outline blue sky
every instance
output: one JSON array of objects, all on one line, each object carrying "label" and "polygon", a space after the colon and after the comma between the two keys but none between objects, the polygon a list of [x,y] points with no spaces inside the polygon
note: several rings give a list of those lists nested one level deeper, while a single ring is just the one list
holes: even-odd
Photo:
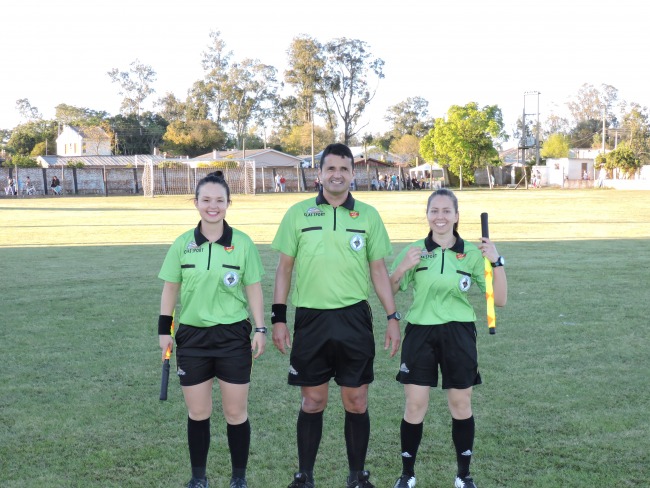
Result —
[{"label": "blue sky", "polygon": [[539,91],[541,120],[550,113],[565,113],[567,101],[575,96],[583,83],[612,85],[619,90],[619,99],[650,106],[650,91],[644,76],[650,39],[642,2],[630,0],[614,2],[577,0],[411,1],[331,0],[319,3],[294,0],[248,1],[161,0],[154,2],[139,0],[104,2],[21,0],[2,7],[3,19],[0,54],[4,68],[0,88],[0,128],[12,128],[21,121],[15,108],[16,99],[26,98],[47,118],[53,118],[55,105],[62,103],[118,114],[121,99],[106,73],[113,68],[125,71],[136,58],[157,71],[156,92],[147,103],[171,91],[183,100],[189,87],[204,75],[199,61],[208,44],[210,30],[218,30],[236,59],[253,58],[278,68],[280,78],[286,66],[286,51],[295,35],[309,34],[323,43],[342,36],[368,42],[371,52],[385,61],[384,77],[363,121],[368,126],[361,132],[379,132],[388,128],[383,118],[387,108],[416,95],[429,101],[429,113],[435,117],[443,116],[449,107],[474,101],[481,105],[499,105],[509,131],[522,112],[525,98],[527,112],[536,112],[537,99],[523,96],[525,91]]}]

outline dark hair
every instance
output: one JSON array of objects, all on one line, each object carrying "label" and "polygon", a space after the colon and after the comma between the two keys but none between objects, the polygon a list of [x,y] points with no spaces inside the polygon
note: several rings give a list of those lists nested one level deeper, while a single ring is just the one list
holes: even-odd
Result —
[{"label": "dark hair", "polygon": [[333,154],[338,156],[350,158],[350,161],[354,170],[354,157],[350,149],[347,145],[340,143],[335,143],[327,146],[323,151],[320,160],[320,169],[322,170],[325,158],[329,155]]},{"label": "dark hair", "polygon": [[[452,201],[455,211],[458,215],[458,202],[457,198],[454,193],[450,190],[445,188],[440,188],[433,192],[429,197],[427,203],[427,214],[429,209],[429,208],[433,199],[438,196],[444,196],[449,197]],[[458,226],[458,222],[454,224],[453,230],[457,233]]]},{"label": "dark hair", "polygon": [[224,178],[222,171],[218,170],[217,171],[210,173],[203,178],[197,183],[195,191],[195,199],[198,200],[200,188],[207,183],[214,183],[222,185],[225,189],[227,194],[227,202],[231,204],[230,194],[230,190],[228,185]]}]

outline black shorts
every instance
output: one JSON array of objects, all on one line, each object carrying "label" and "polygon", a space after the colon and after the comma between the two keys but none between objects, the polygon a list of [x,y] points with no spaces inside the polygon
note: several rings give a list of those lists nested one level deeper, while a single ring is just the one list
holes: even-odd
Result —
[{"label": "black shorts", "polygon": [[202,383],[215,377],[225,382],[237,384],[245,384],[250,382],[252,362],[252,356],[250,335],[252,328],[251,324],[247,319],[233,324],[226,324],[203,328],[190,326],[182,324],[175,337],[176,343],[176,350],[177,372],[182,386],[190,386]]},{"label": "black shorts", "polygon": [[375,352],[371,308],[366,300],[353,305],[339,309],[323,310],[300,307],[296,309],[293,342],[290,355],[290,365],[288,377],[288,384],[299,386],[317,386],[328,382],[333,377],[339,386],[356,387],[371,383],[374,379],[373,369]]},{"label": "black shorts", "polygon": [[405,330],[405,336],[402,344],[400,368],[396,378],[400,383],[436,387],[438,383],[438,367],[442,375],[442,389],[465,389],[482,383],[478,368],[478,358],[476,339],[477,335],[475,324],[471,322],[451,322],[446,324],[436,325],[419,325],[408,323]]}]

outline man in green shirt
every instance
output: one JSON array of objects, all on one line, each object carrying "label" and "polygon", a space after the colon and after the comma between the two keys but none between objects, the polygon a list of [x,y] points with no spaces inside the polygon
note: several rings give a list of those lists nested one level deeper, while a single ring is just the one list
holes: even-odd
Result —
[{"label": "man in green shirt", "polygon": [[[330,144],[322,153],[319,173],[322,189],[316,197],[295,204],[285,214],[271,247],[281,253],[276,274],[272,316],[274,345],[284,354],[291,347],[288,383],[301,387],[302,402],[297,423],[299,469],[288,488],[314,488],[313,470],[322,433],[323,413],[327,405],[329,382],[332,377],[340,387],[345,414],[345,438],[349,465],[348,488],[374,488],[364,467],[370,432],[370,422],[367,408],[368,386],[374,380],[373,365],[375,351],[371,311],[367,301],[369,294],[368,269],[375,290],[387,314],[388,321],[384,347],[394,356],[400,345],[399,316],[396,310],[384,258],[392,253],[390,241],[380,216],[374,208],[354,199],[348,190],[354,175],[354,158],[349,148],[342,144]],[[293,345],[286,324],[286,305],[295,266],[296,282],[292,300],[296,310]]]}]

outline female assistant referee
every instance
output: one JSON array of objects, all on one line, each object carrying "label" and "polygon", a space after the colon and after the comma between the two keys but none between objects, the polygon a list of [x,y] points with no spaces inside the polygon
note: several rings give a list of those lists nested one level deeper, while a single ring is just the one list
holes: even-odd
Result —
[{"label": "female assistant referee", "polygon": [[503,258],[499,256],[494,244],[487,238],[483,238],[478,246],[463,240],[457,231],[459,217],[457,197],[449,189],[439,189],[430,195],[427,205],[427,215],[430,231],[426,237],[405,248],[394,261],[390,277],[393,293],[413,285],[413,302],[406,316],[407,323],[397,378],[404,386],[406,405],[400,429],[403,471],[393,488],[414,488],[416,484],[414,466],[423,431],[423,421],[428,408],[430,388],[438,385],[438,368],[442,374],[442,387],[447,393],[448,406],[452,417],[452,439],[456,450],[457,470],[454,488],[476,488],[469,469],[473,450],[475,426],[471,403],[472,387],[481,383],[477,358],[475,313],[467,297],[473,282],[485,293],[484,257],[493,264],[494,304],[503,307],[507,299],[507,284]]},{"label": "female assistant referee", "polygon": [[[246,473],[250,442],[250,425],[247,412],[248,396],[253,356],[257,359],[264,351],[266,342],[261,281],[264,272],[259,254],[251,239],[244,233],[229,226],[225,219],[227,209],[230,204],[230,189],[221,172],[214,172],[200,180],[196,187],[194,202],[201,219],[197,227],[184,233],[175,240],[167,254],[158,277],[164,281],[158,329],[160,346],[164,355],[168,347],[174,346],[170,331],[173,311],[179,294],[182,307],[175,336],[176,346],[177,371],[188,411],[187,430],[192,476],[187,488],[205,488],[209,486],[206,474],[207,459],[210,442],[210,419],[212,411],[212,385],[216,376],[221,392],[223,413],[227,424],[227,437],[231,457],[232,473],[230,488],[247,488]],[[252,327],[247,310],[249,304],[256,327],[252,342],[250,338]]]}]

